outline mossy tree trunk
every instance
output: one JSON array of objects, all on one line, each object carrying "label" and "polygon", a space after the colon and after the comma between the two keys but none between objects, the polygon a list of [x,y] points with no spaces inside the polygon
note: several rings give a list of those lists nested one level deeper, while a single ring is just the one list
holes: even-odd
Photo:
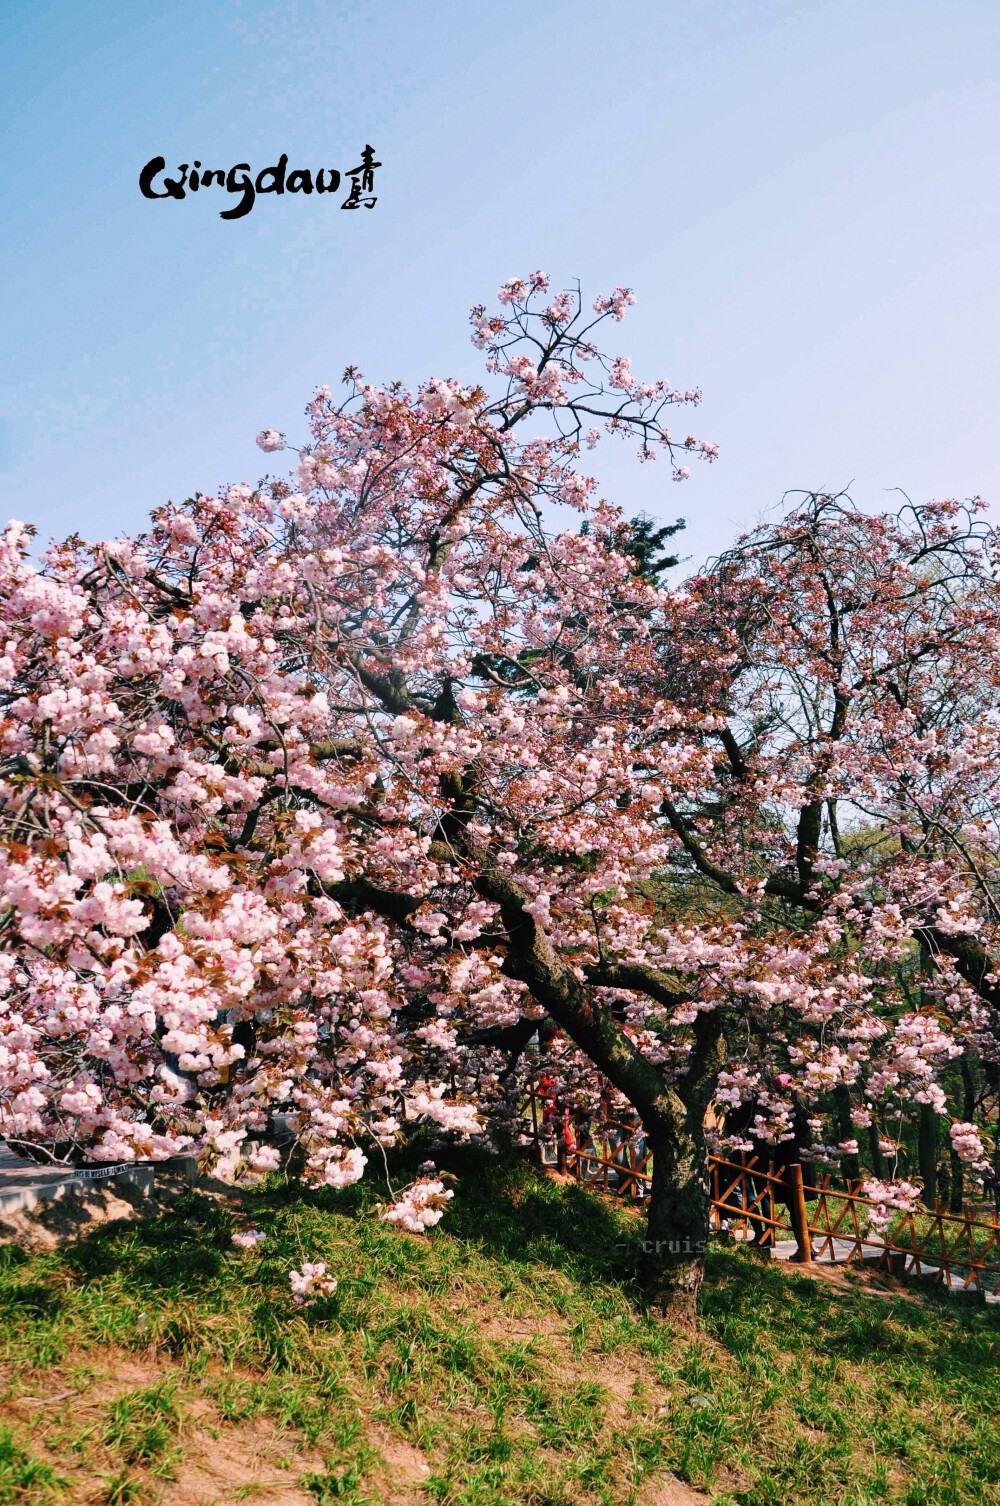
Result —
[{"label": "mossy tree trunk", "polygon": [[653,1152],[653,1172],[644,1247],[639,1270],[640,1283],[651,1308],[677,1328],[688,1331],[695,1328],[698,1297],[704,1274],[710,1207],[707,1152],[701,1126],[686,1125],[683,1132],[653,1137],[649,1142]]},{"label": "mossy tree trunk", "polygon": [[938,1115],[929,1104],[921,1104],[918,1119],[918,1166],[923,1185],[923,1204],[930,1209],[934,1208],[937,1196]]}]

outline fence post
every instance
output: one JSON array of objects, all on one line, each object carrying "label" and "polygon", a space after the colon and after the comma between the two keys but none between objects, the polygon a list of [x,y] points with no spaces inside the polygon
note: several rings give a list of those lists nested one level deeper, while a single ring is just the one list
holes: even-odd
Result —
[{"label": "fence post", "polygon": [[793,1163],[788,1167],[791,1183],[791,1215],[798,1248],[797,1257],[803,1263],[812,1263],[812,1252],[808,1221],[808,1215],[804,1192],[804,1184],[801,1163]]}]

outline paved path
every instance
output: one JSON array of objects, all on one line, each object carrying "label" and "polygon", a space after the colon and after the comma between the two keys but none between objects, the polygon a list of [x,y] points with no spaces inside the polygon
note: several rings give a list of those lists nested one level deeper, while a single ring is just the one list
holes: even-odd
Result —
[{"label": "paved path", "polygon": [[74,1169],[49,1167],[13,1153],[4,1141],[0,1140],[0,1215],[31,1209],[41,1202],[62,1199],[68,1190],[78,1191],[100,1185],[105,1181],[115,1181],[122,1177],[149,1192],[153,1187],[153,1166],[101,1167],[97,1165],[83,1174]]},{"label": "paved path", "polygon": [[[846,1264],[849,1257],[857,1247],[854,1241],[834,1239],[832,1256],[827,1249],[823,1254],[814,1256],[814,1264],[839,1265]],[[788,1261],[794,1257],[798,1247],[795,1240],[776,1241],[773,1250],[773,1258]],[[862,1240],[861,1245],[863,1258],[876,1258],[884,1252],[884,1245],[879,1242]],[[937,1275],[940,1267],[921,1258],[919,1275],[929,1277]],[[1000,1292],[985,1290],[985,1301],[991,1304],[1000,1304]],[[954,1283],[951,1289],[958,1291],[963,1290],[956,1270]]]}]

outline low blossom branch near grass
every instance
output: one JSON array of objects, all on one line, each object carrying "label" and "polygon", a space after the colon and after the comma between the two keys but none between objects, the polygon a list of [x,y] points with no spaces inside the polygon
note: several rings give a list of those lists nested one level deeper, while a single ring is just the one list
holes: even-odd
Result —
[{"label": "low blossom branch near grass", "polygon": [[440,1221],[454,1192],[433,1176],[427,1176],[418,1179],[379,1215],[381,1219],[414,1234],[422,1234]]},{"label": "low blossom branch near grass", "polygon": [[332,1296],[338,1285],[337,1280],[326,1275],[326,1265],[322,1262],[311,1263],[303,1261],[300,1271],[292,1270],[289,1274],[289,1282],[293,1299],[297,1306],[312,1306],[318,1298]]}]

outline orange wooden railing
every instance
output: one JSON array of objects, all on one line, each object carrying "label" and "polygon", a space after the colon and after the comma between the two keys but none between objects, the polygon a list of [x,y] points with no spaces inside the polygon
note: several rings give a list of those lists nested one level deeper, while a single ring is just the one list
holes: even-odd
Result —
[{"label": "orange wooden railing", "polygon": [[[767,1248],[787,1239],[796,1241],[795,1259],[804,1262],[825,1258],[847,1264],[870,1264],[895,1273],[925,1276],[945,1285],[980,1291],[1000,1287],[1000,1224],[995,1216],[966,1207],[960,1215],[946,1212],[939,1207],[896,1214],[885,1235],[869,1230],[870,1214],[878,1205],[861,1195],[858,1182],[835,1186],[829,1173],[818,1177],[815,1187],[805,1188],[800,1164],[780,1170],[743,1154],[729,1158],[709,1156],[710,1228]],[[639,1123],[603,1119],[595,1135],[587,1119],[533,1095],[526,1106],[531,1128],[528,1139],[536,1145],[543,1163],[605,1193],[639,1202],[647,1198],[652,1177],[652,1158]]]}]

